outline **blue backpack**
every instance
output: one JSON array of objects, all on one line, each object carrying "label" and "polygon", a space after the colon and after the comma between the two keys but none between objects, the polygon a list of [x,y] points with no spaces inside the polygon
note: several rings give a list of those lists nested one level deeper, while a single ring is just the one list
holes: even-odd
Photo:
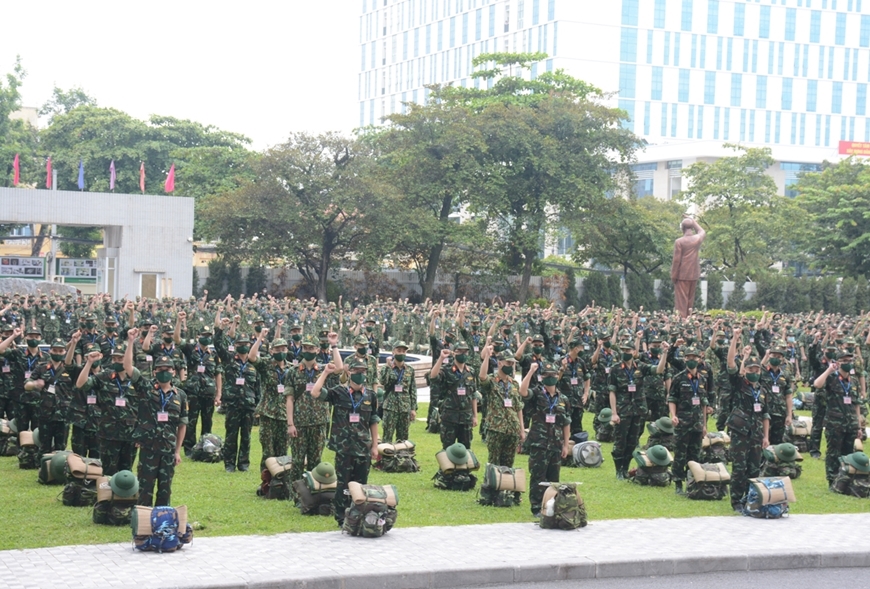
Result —
[{"label": "blue backpack", "polygon": [[743,513],[747,516],[764,519],[777,519],[789,515],[789,501],[795,501],[789,478],[785,477],[766,478],[750,479],[749,489],[747,493]]},{"label": "blue backpack", "polygon": [[191,542],[193,533],[191,526],[187,522],[187,510],[185,506],[175,508],[168,506],[160,506],[152,508],[145,506],[136,506],[131,515],[134,548],[144,551],[169,552],[181,549],[183,545]]}]

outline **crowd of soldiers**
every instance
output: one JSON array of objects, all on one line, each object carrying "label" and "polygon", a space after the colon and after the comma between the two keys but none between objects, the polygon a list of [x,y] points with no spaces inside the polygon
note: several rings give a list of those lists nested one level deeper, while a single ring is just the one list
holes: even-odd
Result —
[{"label": "crowd of soldiers", "polygon": [[[458,442],[471,449],[475,430],[486,443],[491,463],[511,467],[521,444],[529,453],[531,511],[540,514],[543,481],[556,481],[572,435],[584,431],[584,413],[609,409],[614,432],[612,456],[617,478],[625,479],[645,423],[668,416],[676,429],[676,448],[672,472],[678,494],[683,492],[687,461],[698,459],[708,424],[729,431],[733,445],[732,506],[741,510],[749,479],[759,474],[763,447],[780,443],[795,414],[793,403],[801,383],[815,390],[810,454],[819,459],[823,430],[827,438],[826,475],[830,484],[837,473],[839,456],[850,453],[855,437],[861,437],[867,398],[863,357],[870,342],[870,316],[847,317],[825,314],[689,315],[587,307],[581,310],[492,303],[376,300],[368,304],[330,303],[271,297],[209,299],[207,291],[202,298],[112,301],[106,294],[83,299],[50,294],[6,297],[0,305],[0,418],[15,418],[19,430],[39,427],[42,452],[65,449],[70,427],[73,452],[101,459],[106,475],[131,468],[138,448],[141,504],[152,504],[152,488],[157,485],[156,504],[169,504],[174,468],[204,434],[211,433],[216,406],[227,416],[222,458],[227,472],[249,470],[252,427],[258,419],[262,457],[293,455],[293,481],[319,462],[325,446],[336,452],[335,514],[340,523],[347,499],[342,491],[350,480],[365,483],[380,441],[405,440],[417,410],[416,371],[405,361],[407,352],[431,355],[429,427],[436,421],[444,449]],[[338,348],[353,348],[344,359]]]}]

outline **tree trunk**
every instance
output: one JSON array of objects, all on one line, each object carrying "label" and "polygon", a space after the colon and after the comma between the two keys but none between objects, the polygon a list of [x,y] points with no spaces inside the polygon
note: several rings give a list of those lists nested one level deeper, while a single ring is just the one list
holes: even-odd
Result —
[{"label": "tree trunk", "polygon": [[42,248],[47,235],[51,225],[46,224],[42,224],[39,231],[37,235],[38,237],[32,241],[31,252],[31,257],[39,257]]},{"label": "tree trunk", "polygon": [[533,250],[527,250],[523,252],[524,258],[523,271],[519,293],[519,301],[522,305],[525,303],[529,296],[529,289],[532,267],[537,251]]},{"label": "tree trunk", "polygon": [[436,279],[438,266],[440,262],[440,258],[444,248],[443,241],[431,248],[427,263],[424,280],[421,285],[422,289],[422,297],[424,301],[428,298],[432,298],[434,287],[434,283]]},{"label": "tree trunk", "polygon": [[324,248],[320,263],[318,270],[317,291],[316,295],[319,301],[327,302],[327,283],[331,259],[331,249]]}]

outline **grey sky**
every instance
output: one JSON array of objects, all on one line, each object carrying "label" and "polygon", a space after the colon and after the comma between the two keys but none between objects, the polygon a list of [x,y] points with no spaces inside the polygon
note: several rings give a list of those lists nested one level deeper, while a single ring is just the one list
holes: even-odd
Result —
[{"label": "grey sky", "polygon": [[11,71],[16,54],[20,54],[28,74],[22,89],[24,106],[40,106],[48,99],[54,84],[64,89],[80,85],[103,106],[114,107],[140,119],[155,114],[187,118],[250,136],[257,149],[283,141],[291,131],[350,131],[358,124],[357,75],[359,68],[358,31],[362,0],[249,0],[242,2],[187,0],[136,2],[125,0],[45,0],[36,3],[1,0],[0,11],[4,25],[0,38],[0,74]]}]

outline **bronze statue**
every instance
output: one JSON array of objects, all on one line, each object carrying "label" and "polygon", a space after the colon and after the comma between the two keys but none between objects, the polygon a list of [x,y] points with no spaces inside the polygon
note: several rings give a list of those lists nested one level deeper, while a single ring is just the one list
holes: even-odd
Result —
[{"label": "bronze statue", "polygon": [[699,251],[706,236],[705,230],[693,219],[685,215],[680,227],[684,235],[675,241],[673,259],[671,271],[671,278],[674,288],[675,307],[684,319],[689,316],[689,311],[693,304],[700,273]]}]

